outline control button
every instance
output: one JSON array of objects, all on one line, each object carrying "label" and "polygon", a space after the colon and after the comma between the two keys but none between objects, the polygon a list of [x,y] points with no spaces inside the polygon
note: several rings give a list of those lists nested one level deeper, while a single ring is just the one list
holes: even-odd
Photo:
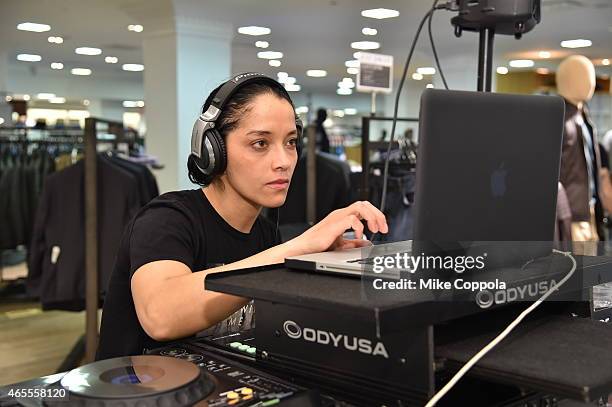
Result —
[{"label": "control button", "polygon": [[233,391],[231,391],[226,394],[226,398],[230,400],[234,400],[239,398],[240,397],[239,394]]},{"label": "control button", "polygon": [[239,347],[243,345],[239,342],[233,342],[229,344],[230,347],[234,349],[238,348]]},{"label": "control button", "polygon": [[240,402],[240,400],[239,399],[235,399],[233,400],[229,400],[227,403],[227,405],[231,406]]},{"label": "control button", "polygon": [[249,347],[246,352],[249,354],[254,355],[256,354],[256,348],[254,347]]},{"label": "control button", "polygon": [[253,390],[250,388],[244,388],[241,390],[241,394],[244,396],[252,395],[253,394]]},{"label": "control button", "polygon": [[243,344],[238,347],[238,350],[243,352],[250,348],[250,346],[249,345],[245,345]]},{"label": "control button", "polygon": [[243,395],[242,400],[245,401],[253,399],[253,395],[249,395],[248,396],[244,396]]}]

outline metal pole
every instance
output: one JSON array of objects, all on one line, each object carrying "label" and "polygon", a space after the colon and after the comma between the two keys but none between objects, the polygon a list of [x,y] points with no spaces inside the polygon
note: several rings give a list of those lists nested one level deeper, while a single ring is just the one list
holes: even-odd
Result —
[{"label": "metal pole", "polygon": [[491,92],[492,77],[493,53],[493,48],[495,32],[494,28],[486,29],[487,33],[487,45],[486,64],[485,69],[486,77],[486,81],[485,92]]},{"label": "metal pole", "polygon": [[375,116],[376,112],[376,92],[372,92],[371,95],[371,116]]},{"label": "metal pole", "polygon": [[97,222],[97,181],[96,120],[88,117],[85,121],[85,155],[84,159],[85,169],[85,259],[86,291],[86,347],[85,362],[89,363],[94,361],[97,347],[98,335],[98,245]]},{"label": "metal pole", "polygon": [[313,125],[307,125],[307,135],[308,139],[307,146],[307,153],[306,162],[307,166],[306,171],[306,183],[307,181],[306,190],[306,217],[308,225],[313,225],[316,221],[316,141],[316,127]]},{"label": "metal pole", "polygon": [[370,118],[363,116],[362,119],[362,139],[361,148],[362,162],[361,195],[361,200],[368,200],[369,196],[369,152]]},{"label": "metal pole", "polygon": [[484,78],[485,52],[486,38],[486,34],[485,29],[481,29],[479,33],[479,42],[478,65],[477,88],[477,91],[483,91],[483,86],[485,81]]}]

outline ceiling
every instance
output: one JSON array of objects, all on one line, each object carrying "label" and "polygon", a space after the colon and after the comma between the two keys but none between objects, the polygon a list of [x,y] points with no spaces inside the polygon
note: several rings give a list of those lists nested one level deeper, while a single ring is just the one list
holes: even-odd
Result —
[{"label": "ceiling", "polygon": [[[431,0],[234,0],[213,1],[204,0],[147,0],[146,6],[202,19],[203,25],[207,20],[227,22],[234,26],[257,25],[269,27],[273,33],[260,38],[234,33],[231,68],[235,71],[257,70],[272,74],[282,70],[297,78],[304,91],[335,93],[336,83],[346,74],[345,61],[352,58],[351,41],[372,40],[381,42],[382,46],[377,52],[393,55],[395,59],[395,72],[398,77],[418,23],[431,4]],[[0,30],[0,52],[6,53],[13,68],[48,70],[50,62],[62,62],[65,66],[63,73],[68,76],[71,67],[93,68],[92,78],[101,75],[142,81],[142,73],[122,72],[121,63],[142,63],[142,37],[146,35],[147,25],[134,14],[132,5],[140,0],[3,0]],[[612,0],[543,0],[542,23],[518,41],[511,37],[497,36],[495,43],[495,64],[505,64],[510,59],[519,58],[541,50],[551,51],[554,56],[561,57],[573,51],[560,48],[560,40],[582,38],[591,39],[594,46],[574,51],[595,59],[612,58]],[[445,11],[436,11],[433,30],[443,68],[462,71],[461,60],[477,58],[477,34],[466,33],[460,38],[455,37],[449,21],[455,14]],[[254,42],[260,39],[271,43],[269,50],[283,51],[284,55],[282,68],[270,68],[266,61],[257,58]],[[423,32],[410,73],[418,66],[433,66],[429,42]],[[385,20],[377,20],[360,17],[361,9],[384,7],[400,10],[400,17]],[[45,34],[17,31],[16,24],[27,21],[50,24],[53,29]],[[17,62],[14,57],[19,53],[38,53],[44,57],[41,63]],[[75,55],[74,49],[79,46],[102,47],[102,56]],[[329,77],[318,79],[305,77],[306,69],[326,69]],[[126,26],[139,23],[146,25],[144,33],[128,32]],[[360,31],[363,27],[377,28],[378,35],[366,38]],[[63,36],[65,42],[60,45],[49,44],[46,37],[50,36]],[[559,59],[537,61],[536,66],[555,67]],[[104,63],[104,55],[118,56],[120,63],[112,65]],[[610,67],[598,67],[598,72],[610,74]]]}]

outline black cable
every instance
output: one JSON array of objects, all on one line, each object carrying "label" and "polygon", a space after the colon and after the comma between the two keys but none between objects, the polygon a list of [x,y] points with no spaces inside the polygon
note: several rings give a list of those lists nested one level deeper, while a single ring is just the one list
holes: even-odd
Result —
[{"label": "black cable", "polygon": [[432,7],[432,11],[430,14],[428,21],[428,30],[429,38],[436,65],[437,68],[443,82],[445,89],[448,90],[449,88],[441,67],[438,56],[433,37],[432,32],[432,22],[433,16],[437,6],[439,0],[435,0]]},{"label": "black cable", "polygon": [[404,68],[403,72],[397,92],[395,101],[393,118],[389,144],[388,146],[383,175],[383,188],[381,200],[380,211],[384,213],[387,191],[387,185],[390,153],[393,142],[397,119],[400,96],[401,92],[407,73],[410,62],[417,42],[424,24],[427,19],[433,11],[433,7],[422,19],[419,25],[411,46]]}]

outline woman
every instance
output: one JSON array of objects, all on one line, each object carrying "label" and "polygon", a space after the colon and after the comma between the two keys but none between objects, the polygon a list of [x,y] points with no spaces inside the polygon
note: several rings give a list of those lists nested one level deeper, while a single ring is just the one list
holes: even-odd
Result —
[{"label": "woman", "polygon": [[[143,353],[144,350],[162,346],[162,342],[191,336],[223,321],[248,303],[249,299],[203,290],[207,274],[283,262],[288,256],[346,248],[361,247],[369,242],[362,240],[364,219],[372,232],[386,233],[388,228],[383,214],[368,202],[359,202],[335,211],[300,236],[281,244],[275,226],[260,216],[262,207],[279,207],[284,203],[292,174],[298,158],[297,145],[300,136],[293,104],[286,90],[274,80],[259,74],[241,74],[227,82],[232,90],[229,94],[223,84],[210,94],[204,106],[202,115],[220,135],[226,151],[226,165],[212,173],[203,171],[202,161],[192,154],[188,160],[189,178],[204,188],[167,193],[153,200],[139,212],[126,229],[121,243],[104,306],[98,359]],[[347,229],[354,229],[356,239],[348,240],[341,237]]]}]

